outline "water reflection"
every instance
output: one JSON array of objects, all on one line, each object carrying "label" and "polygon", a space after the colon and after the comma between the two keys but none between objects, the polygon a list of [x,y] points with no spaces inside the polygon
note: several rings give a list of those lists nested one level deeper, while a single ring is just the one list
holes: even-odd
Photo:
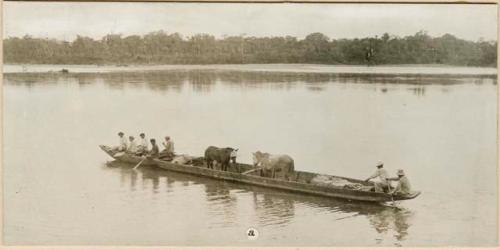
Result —
[{"label": "water reflection", "polygon": [[[128,165],[113,161],[106,164],[103,169],[119,172],[121,183],[130,186],[131,192],[135,191],[140,179],[142,180],[142,187],[144,191],[150,190],[153,194],[157,195],[163,192],[174,192],[176,185],[188,188],[198,187],[204,194],[210,218],[216,217],[223,218],[211,224],[217,227],[226,227],[233,226],[238,220],[238,205],[240,198],[242,203],[245,197],[250,197],[256,217],[257,226],[262,227],[270,226],[277,227],[284,227],[293,222],[297,215],[297,210],[306,207],[318,213],[333,215],[331,224],[335,225],[335,221],[347,220],[360,217],[366,218],[371,226],[380,237],[376,240],[381,244],[382,236],[392,232],[392,237],[399,242],[403,242],[407,238],[414,213],[407,209],[390,207],[379,204],[360,202],[347,202],[343,200],[329,199],[322,197],[304,195],[283,191],[217,180],[162,170],[145,166],[134,170]],[[161,183],[165,183],[163,190]]]},{"label": "water reflection", "polygon": [[[143,190],[147,190],[150,188],[146,185],[149,183],[153,184],[152,185],[152,192],[156,194],[159,193],[160,183],[160,175],[154,174],[153,172],[149,171],[141,171],[141,175],[143,182]],[[132,170],[133,174],[131,174],[137,176],[139,172],[134,170]],[[132,181],[130,185],[134,185],[136,183]],[[123,173],[126,174],[126,173],[127,172]]]},{"label": "water reflection", "polygon": [[[308,91],[324,91],[326,83],[339,83],[343,84],[362,83],[397,84],[424,85],[435,84],[442,85],[463,84],[472,81],[478,85],[486,83],[496,84],[496,78],[491,76],[478,76],[462,77],[422,75],[421,76],[407,75],[339,74],[315,73],[298,73],[260,72],[197,70],[173,70],[169,71],[129,72],[99,73],[72,73],[68,74],[48,73],[8,73],[3,75],[8,84],[24,86],[30,88],[37,84],[46,85],[73,81],[81,86],[95,82],[102,82],[112,89],[137,88],[145,86],[152,90],[181,92],[186,83],[189,83],[194,92],[210,92],[218,82],[228,87],[261,88],[288,90],[296,88],[301,83],[306,83]],[[418,95],[424,95],[424,90],[419,88],[414,91]]]},{"label": "water reflection", "polygon": [[393,229],[396,233],[392,236],[398,241],[404,241],[408,235],[408,231],[411,225],[410,221],[414,214],[409,210],[403,209],[387,208],[372,214],[369,213],[366,215],[370,223],[373,227],[379,234],[383,234],[387,233],[389,229]]},{"label": "water reflection", "polygon": [[419,86],[410,88],[409,89],[414,95],[419,96],[424,96],[425,94],[426,89],[425,86]]},{"label": "water reflection", "polygon": [[295,213],[294,201],[289,199],[284,198],[267,193],[253,190],[252,195],[253,196],[254,208],[256,212],[259,226],[274,225],[286,225],[294,217]]}]

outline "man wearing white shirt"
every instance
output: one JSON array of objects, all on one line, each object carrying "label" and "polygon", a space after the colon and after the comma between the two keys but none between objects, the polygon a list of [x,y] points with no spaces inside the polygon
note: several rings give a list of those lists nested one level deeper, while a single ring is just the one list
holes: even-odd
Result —
[{"label": "man wearing white shirt", "polygon": [[165,149],[160,152],[159,157],[161,159],[170,161],[171,160],[172,160],[175,155],[174,150],[174,142],[169,138],[171,137],[167,136],[165,138],[165,142],[162,143],[165,148]]},{"label": "man wearing white shirt", "polygon": [[145,135],[146,134],[142,133],[140,135],[139,143],[137,147],[137,155],[143,155],[147,153],[148,151],[148,141],[145,137]]},{"label": "man wearing white shirt", "polygon": [[173,156],[174,154],[174,143],[169,136],[166,136],[165,138],[165,142],[163,142],[164,147],[165,147],[164,151],[170,156]]},{"label": "man wearing white shirt", "polygon": [[129,141],[130,141],[129,145],[127,149],[127,153],[134,154],[138,153],[137,152],[137,145],[135,141],[133,140],[136,139],[132,136],[129,136]]},{"label": "man wearing white shirt", "polygon": [[384,164],[380,161],[379,161],[377,165],[377,169],[375,173],[366,179],[365,181],[369,181],[371,179],[379,177],[379,181],[374,183],[375,192],[384,192],[384,189],[387,189],[389,186],[387,178],[388,178],[388,174],[387,172],[383,167]]},{"label": "man wearing white shirt", "polygon": [[128,147],[126,138],[124,137],[124,133],[122,132],[118,132],[119,140],[118,146],[114,147],[113,150],[117,152],[121,152],[126,151]]}]

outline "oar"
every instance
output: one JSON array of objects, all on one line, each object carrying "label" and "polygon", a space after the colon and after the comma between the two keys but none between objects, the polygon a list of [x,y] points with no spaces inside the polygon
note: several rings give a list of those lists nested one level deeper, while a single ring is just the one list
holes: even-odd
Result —
[{"label": "oar", "polygon": [[140,161],[133,169],[135,169],[139,167],[142,163],[145,159],[146,160],[147,157],[146,157]]},{"label": "oar", "polygon": [[[389,194],[391,191],[391,184],[389,180],[388,182],[388,188]],[[391,197],[392,204],[394,207],[395,204],[392,192],[391,195],[390,193]]]},{"label": "oar", "polygon": [[263,168],[255,168],[257,169],[252,169],[242,173],[242,175],[246,175],[252,172],[254,172],[258,170],[261,170]]}]

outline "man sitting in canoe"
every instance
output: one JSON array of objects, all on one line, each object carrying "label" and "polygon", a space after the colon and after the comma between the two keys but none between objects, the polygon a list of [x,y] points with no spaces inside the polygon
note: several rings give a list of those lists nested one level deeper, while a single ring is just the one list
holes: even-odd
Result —
[{"label": "man sitting in canoe", "polygon": [[126,151],[126,152],[130,154],[134,154],[134,156],[137,152],[137,146],[135,140],[134,142],[135,138],[133,136],[129,136],[129,145]]},{"label": "man sitting in canoe", "polygon": [[124,134],[123,132],[119,132],[118,134],[119,138],[119,142],[118,146],[113,147],[112,149],[115,153],[122,152],[126,151],[128,147],[126,137],[125,139]]},{"label": "man sitting in canoe", "polygon": [[374,178],[379,177],[380,182],[374,182],[374,191],[377,192],[384,192],[384,190],[387,190],[388,192],[389,187],[389,183],[387,179],[388,178],[388,174],[386,170],[384,169],[383,168],[384,163],[379,161],[377,165],[376,164],[377,169],[375,173],[365,180],[366,181],[368,181]]},{"label": "man sitting in canoe", "polygon": [[156,140],[155,139],[151,139],[150,141],[152,145],[152,147],[151,151],[148,152],[148,156],[152,157],[153,158],[158,158],[159,154],[159,149],[156,143]]},{"label": "man sitting in canoe", "polygon": [[141,133],[140,135],[139,144],[137,146],[137,150],[136,154],[139,156],[141,156],[147,154],[148,150],[148,142],[146,138],[144,133]]},{"label": "man sitting in canoe", "polygon": [[401,169],[400,168],[397,172],[398,177],[393,178],[389,178],[386,180],[391,181],[398,181],[398,183],[394,190],[393,189],[390,193],[392,194],[399,195],[408,195],[412,193],[411,187],[410,183],[408,179],[405,175],[404,171]]},{"label": "man sitting in canoe", "polygon": [[164,160],[171,161],[175,155],[174,150],[174,142],[169,138],[171,137],[167,136],[165,138],[165,142],[162,143],[165,148],[159,155],[159,158]]}]

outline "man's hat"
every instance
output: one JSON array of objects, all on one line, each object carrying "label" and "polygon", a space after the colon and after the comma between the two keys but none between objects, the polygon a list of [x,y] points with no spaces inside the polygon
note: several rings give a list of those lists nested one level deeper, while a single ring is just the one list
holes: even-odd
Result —
[{"label": "man's hat", "polygon": [[145,134],[144,133],[140,133],[140,136],[145,136]]},{"label": "man's hat", "polygon": [[402,169],[398,169],[400,170],[397,170],[397,175],[400,176],[404,176],[405,174],[403,170]]},{"label": "man's hat", "polygon": [[378,161],[376,167],[380,167],[384,165],[385,164],[381,161]]},{"label": "man's hat", "polygon": [[124,135],[124,133],[123,132],[119,132],[118,135]]}]

